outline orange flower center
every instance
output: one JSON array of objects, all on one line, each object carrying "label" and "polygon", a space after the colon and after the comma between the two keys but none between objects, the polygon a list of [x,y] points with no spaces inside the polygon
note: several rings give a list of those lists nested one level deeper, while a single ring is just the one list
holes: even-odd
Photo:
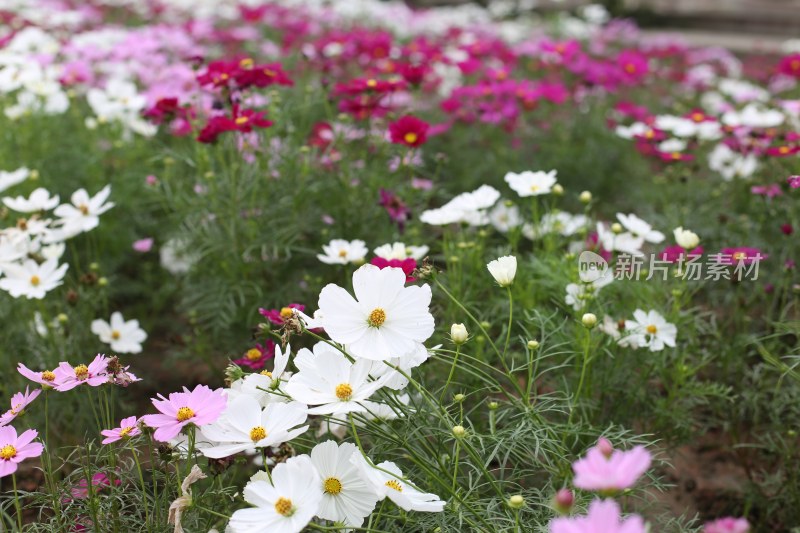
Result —
[{"label": "orange flower center", "polygon": [[387,317],[385,311],[381,308],[375,308],[370,313],[367,321],[370,327],[378,328],[385,322]]},{"label": "orange flower center", "polygon": [[294,512],[293,504],[290,498],[279,497],[275,503],[274,507],[277,513],[283,516],[287,517],[291,516]]},{"label": "orange flower center", "polygon": [[261,358],[261,353],[258,349],[254,348],[248,350],[245,355],[248,360],[251,361],[255,361]]},{"label": "orange flower center", "polygon": [[654,325],[652,324],[647,326],[646,330],[649,334],[653,335],[657,333],[657,327]]},{"label": "orange flower center", "polygon": [[30,281],[31,285],[35,287],[39,285],[41,281],[39,277],[37,275],[33,275],[32,277],[31,275]]},{"label": "orange flower center", "polygon": [[343,383],[336,386],[335,393],[338,399],[342,401],[349,401],[352,396],[353,390],[351,385],[347,383]]},{"label": "orange flower center", "polygon": [[404,135],[404,141],[408,144],[413,144],[418,140],[418,136],[417,134],[413,132],[409,132]]},{"label": "orange flower center", "polygon": [[280,314],[281,318],[286,319],[290,318],[293,316],[293,312],[292,308],[288,307],[284,307],[280,310]]}]

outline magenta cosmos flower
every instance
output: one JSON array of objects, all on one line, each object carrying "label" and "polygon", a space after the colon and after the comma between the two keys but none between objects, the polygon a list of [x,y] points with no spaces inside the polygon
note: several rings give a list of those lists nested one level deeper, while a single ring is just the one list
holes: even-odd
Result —
[{"label": "magenta cosmos flower", "polygon": [[633,486],[641,475],[651,466],[651,454],[642,446],[637,446],[628,451],[614,450],[610,443],[607,439],[601,438],[595,447],[590,448],[586,456],[573,464],[573,470],[575,474],[574,485],[579,489],[611,492],[625,489]]},{"label": "magenta cosmos flower", "polygon": [[275,343],[268,338],[263,345],[258,343],[246,352],[243,357],[233,360],[233,362],[240,366],[249,368],[252,370],[260,370],[264,368],[266,361],[274,357],[275,347]]},{"label": "magenta cosmos flower", "polygon": [[185,386],[183,392],[171,393],[168,399],[160,395],[152,400],[153,404],[161,414],[145,415],[142,419],[147,426],[155,428],[154,438],[159,441],[166,442],[176,437],[186,425],[193,424],[199,427],[216,421],[226,407],[227,402],[225,393],[220,389],[212,390],[204,385],[198,385],[190,392]]},{"label": "magenta cosmos flower", "polygon": [[0,427],[0,478],[10,475],[16,472],[19,463],[26,459],[41,456],[43,449],[43,444],[32,442],[38,435],[37,430],[29,429],[18,436],[16,430],[11,426]]},{"label": "magenta cosmos flower", "polygon": [[105,438],[102,442],[102,444],[109,444],[123,439],[137,436],[141,434],[141,430],[138,426],[139,420],[135,415],[121,420],[119,427],[109,430],[102,430],[101,433]]},{"label": "magenta cosmos flower", "polygon": [[745,247],[723,248],[719,255],[719,263],[732,265],[740,263],[747,265],[767,259],[768,255],[762,252],[759,248]]},{"label": "magenta cosmos flower", "polygon": [[294,315],[294,309],[301,311],[305,311],[305,306],[297,303],[291,303],[286,306],[279,309],[273,309],[259,308],[259,313],[275,325],[282,325]]},{"label": "magenta cosmos flower", "polygon": [[55,371],[55,387],[57,391],[62,392],[67,391],[84,384],[94,387],[101,386],[109,381],[109,377],[107,373],[108,360],[104,355],[98,354],[95,358],[88,366],[83,364],[73,367],[68,363],[62,361]]},{"label": "magenta cosmos flower", "polygon": [[17,369],[20,374],[30,380],[41,385],[45,388],[54,388],[57,375],[53,372],[48,370],[42,371],[34,371],[30,369],[23,364],[19,362]]},{"label": "magenta cosmos flower", "polygon": [[614,500],[595,500],[589,505],[588,515],[571,518],[556,518],[550,524],[550,533],[642,533],[646,531],[643,519],[636,514],[622,520],[619,506]]},{"label": "magenta cosmos flower", "polygon": [[750,529],[750,523],[744,518],[725,517],[705,524],[704,529],[704,533],[748,533]]},{"label": "magenta cosmos flower", "polygon": [[24,411],[24,409],[36,399],[41,393],[41,389],[34,390],[31,394],[27,386],[24,393],[20,392],[11,397],[11,409],[2,415],[0,417],[0,426],[4,426],[8,424]]}]

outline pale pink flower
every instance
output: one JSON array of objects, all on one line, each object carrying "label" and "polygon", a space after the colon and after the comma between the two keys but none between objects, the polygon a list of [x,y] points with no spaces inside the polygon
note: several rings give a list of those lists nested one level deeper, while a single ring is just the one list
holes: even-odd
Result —
[{"label": "pale pink flower", "polygon": [[42,389],[37,389],[30,393],[27,386],[24,393],[20,392],[16,393],[11,399],[11,409],[2,415],[0,417],[0,426],[5,426],[15,419],[18,415],[22,413],[26,407],[32,403],[41,393]]},{"label": "pale pink flower", "polygon": [[142,419],[147,426],[155,428],[154,438],[159,441],[166,442],[176,437],[184,427],[190,424],[201,426],[214,422],[226,408],[227,402],[226,396],[222,389],[213,390],[204,385],[198,385],[194,390],[190,391],[184,386],[183,392],[171,393],[168,399],[161,395],[152,400],[153,404],[161,414],[145,415]]},{"label": "pale pink flower", "polygon": [[750,523],[744,518],[725,517],[705,524],[704,529],[704,533],[748,533],[750,530]]},{"label": "pale pink flower", "polygon": [[37,430],[29,429],[18,436],[16,430],[11,426],[0,427],[0,478],[10,475],[16,472],[19,463],[26,459],[40,456],[43,451],[43,444],[32,442],[38,435]]},{"label": "pale pink flower", "polygon": [[643,519],[637,515],[633,515],[625,519],[622,519],[619,505],[613,500],[595,500],[589,505],[588,515],[569,518],[558,518],[551,521],[549,529],[550,533],[645,533],[646,529]]},{"label": "pale pink flower", "polygon": [[54,372],[56,376],[55,383],[55,387],[57,391],[62,392],[67,391],[84,384],[94,387],[100,386],[110,381],[107,372],[108,359],[103,355],[99,353],[95,358],[88,366],[83,364],[73,367],[68,363],[62,361]]},{"label": "pale pink flower", "polygon": [[575,474],[574,483],[575,487],[586,490],[607,491],[613,491],[622,490],[633,486],[641,475],[651,466],[651,454],[642,446],[637,446],[628,451],[614,450],[606,439],[601,439],[596,447],[590,448],[586,456],[573,464],[573,470]]},{"label": "pale pink flower", "polygon": [[135,241],[132,246],[133,250],[141,253],[145,253],[149,252],[152,248],[154,243],[154,238],[145,238]]},{"label": "pale pink flower", "polygon": [[30,380],[41,385],[45,388],[53,388],[55,385],[56,373],[47,370],[43,371],[34,371],[30,369],[23,364],[19,362],[17,369],[20,374]]},{"label": "pale pink flower", "polygon": [[101,433],[105,438],[102,442],[102,444],[109,444],[123,439],[137,436],[141,434],[141,430],[138,425],[139,421],[135,415],[121,420],[119,427],[109,430],[102,430]]}]

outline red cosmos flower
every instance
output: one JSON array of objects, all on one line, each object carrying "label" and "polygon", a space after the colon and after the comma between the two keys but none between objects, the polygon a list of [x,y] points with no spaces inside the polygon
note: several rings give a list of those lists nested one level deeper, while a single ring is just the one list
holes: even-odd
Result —
[{"label": "red cosmos flower", "polygon": [[693,155],[680,152],[662,152],[658,151],[657,153],[659,158],[663,161],[671,162],[690,161],[696,159]]},{"label": "red cosmos flower", "polygon": [[275,325],[283,325],[285,321],[293,316],[293,310],[296,309],[300,311],[304,311],[305,307],[303,304],[291,303],[280,309],[271,309],[259,308],[259,313]]},{"label": "red cosmos flower", "polygon": [[748,247],[734,247],[732,248],[725,248],[721,250],[719,258],[720,262],[724,264],[736,264],[740,262],[746,265],[748,265],[754,262],[764,260],[768,258],[768,254],[763,254],[759,249]]},{"label": "red cosmos flower", "polygon": [[800,78],[800,53],[796,53],[785,57],[781,60],[778,66],[778,71],[783,74],[794,77]]},{"label": "red cosmos flower", "polygon": [[282,69],[281,65],[276,63],[261,65],[257,65],[252,58],[244,58],[237,61],[213,61],[207,66],[206,71],[197,76],[198,82],[204,86],[211,85],[215,87],[228,87],[242,89],[252,86],[263,87],[275,84],[291,86],[293,82]]},{"label": "red cosmos flower", "polygon": [[391,142],[397,144],[404,144],[410,147],[417,147],[425,143],[427,139],[427,133],[430,126],[428,123],[412,115],[406,115],[389,125],[389,130],[391,138]]},{"label": "red cosmos flower", "polygon": [[415,281],[415,278],[411,275],[416,268],[417,264],[416,260],[412,258],[408,258],[403,260],[395,259],[388,260],[381,257],[375,257],[369,262],[381,269],[392,267],[402,269],[406,276],[406,284]]},{"label": "red cosmos flower", "polygon": [[410,84],[415,85],[419,85],[424,81],[425,77],[430,70],[429,66],[423,65],[400,64],[397,69],[399,74]]},{"label": "red cosmos flower", "polygon": [[271,126],[272,122],[264,118],[264,112],[249,110],[240,111],[235,108],[233,117],[221,116],[217,116],[211,117],[206,125],[201,131],[197,138],[198,141],[205,143],[211,143],[215,142],[218,136],[225,132],[232,131],[238,131],[244,133],[252,132],[255,127],[264,128]]},{"label": "red cosmos flower", "polygon": [[334,137],[334,131],[331,125],[327,122],[318,122],[313,126],[311,134],[309,135],[308,144],[311,146],[316,146],[323,150],[332,144]]},{"label": "red cosmos flower", "polygon": [[358,78],[345,83],[339,83],[335,86],[334,95],[359,95],[363,93],[375,93],[384,94],[398,91],[405,88],[406,84],[405,80],[401,79],[384,80],[372,78]]}]

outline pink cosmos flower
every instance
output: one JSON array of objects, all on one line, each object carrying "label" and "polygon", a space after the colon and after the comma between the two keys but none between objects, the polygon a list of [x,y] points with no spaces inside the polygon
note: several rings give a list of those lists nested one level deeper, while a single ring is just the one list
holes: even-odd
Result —
[{"label": "pink cosmos flower", "polygon": [[237,365],[249,368],[253,370],[260,370],[264,368],[266,361],[274,357],[275,347],[275,343],[271,340],[267,339],[263,345],[257,344],[246,352],[243,357],[233,360]]},{"label": "pink cosmos flower", "polygon": [[411,210],[400,197],[391,191],[381,188],[379,205],[385,208],[391,220],[396,223],[400,232],[403,232],[405,224],[411,217]]},{"label": "pink cosmos flower", "polygon": [[11,426],[0,427],[0,478],[10,475],[16,472],[19,463],[26,459],[40,456],[43,451],[43,444],[32,442],[38,435],[37,430],[29,429],[18,436],[16,430]]},{"label": "pink cosmos flower", "polygon": [[138,427],[139,421],[135,415],[121,420],[118,428],[107,430],[102,430],[101,433],[105,438],[102,442],[102,444],[109,444],[123,439],[137,436],[141,434],[141,429]]},{"label": "pink cosmos flower", "polygon": [[744,518],[725,517],[705,524],[704,529],[704,533],[748,533],[750,529],[750,523]]},{"label": "pink cosmos flower", "polygon": [[760,185],[751,187],[751,193],[755,195],[761,195],[765,196],[770,199],[783,194],[780,186],[776,184],[770,184],[768,185]]},{"label": "pink cosmos flower", "polygon": [[27,386],[24,393],[20,392],[16,393],[11,399],[11,409],[5,413],[0,418],[0,426],[5,426],[15,419],[18,415],[22,413],[26,407],[32,403],[41,393],[42,389],[37,389],[30,393]]},{"label": "pink cosmos flower", "polygon": [[54,388],[57,375],[53,372],[47,370],[38,372],[31,370],[23,364],[19,362],[17,369],[20,374],[30,380],[41,385],[46,388]]},{"label": "pink cosmos flower", "polygon": [[275,325],[283,325],[285,321],[293,316],[293,309],[297,309],[304,312],[305,306],[297,303],[291,303],[279,309],[271,309],[259,308],[259,313]]},{"label": "pink cosmos flower", "polygon": [[[70,490],[72,498],[77,499],[86,499],[89,495],[88,483],[86,479],[82,478],[79,482],[74,485]],[[106,487],[110,487],[112,484],[108,476],[102,472],[98,472],[92,476],[92,487],[96,493]],[[116,477],[113,484],[117,486],[121,484],[121,480]],[[62,500],[65,504],[70,501],[69,497]]]},{"label": "pink cosmos flower", "polygon": [[145,253],[149,252],[152,248],[154,243],[154,238],[145,238],[135,241],[132,246],[133,250],[141,253]]},{"label": "pink cosmos flower", "polygon": [[790,177],[786,179],[792,189],[800,188],[800,176],[790,176]]},{"label": "pink cosmos flower", "polygon": [[160,414],[145,415],[142,419],[147,426],[155,428],[154,438],[159,441],[166,442],[176,437],[184,427],[190,424],[201,426],[214,422],[226,408],[227,402],[226,396],[222,389],[213,390],[204,385],[198,385],[191,391],[184,386],[183,392],[171,393],[168,399],[161,395],[151,400]]},{"label": "pink cosmos flower", "polygon": [[588,515],[571,518],[558,518],[551,521],[549,529],[551,533],[645,533],[646,529],[643,519],[637,514],[622,520],[619,505],[613,500],[595,500],[589,505]]},{"label": "pink cosmos flower", "polygon": [[57,391],[64,392],[72,389],[80,385],[85,384],[94,387],[100,386],[110,381],[107,372],[108,359],[103,355],[99,353],[95,358],[88,366],[83,364],[73,367],[68,363],[62,361],[55,371],[55,387]]},{"label": "pink cosmos flower", "polygon": [[586,456],[573,464],[573,469],[575,476],[573,483],[578,488],[586,490],[607,491],[616,491],[625,489],[633,486],[641,475],[651,466],[651,454],[642,446],[637,446],[628,451],[614,450],[607,439],[601,438],[596,447],[590,448]]}]

